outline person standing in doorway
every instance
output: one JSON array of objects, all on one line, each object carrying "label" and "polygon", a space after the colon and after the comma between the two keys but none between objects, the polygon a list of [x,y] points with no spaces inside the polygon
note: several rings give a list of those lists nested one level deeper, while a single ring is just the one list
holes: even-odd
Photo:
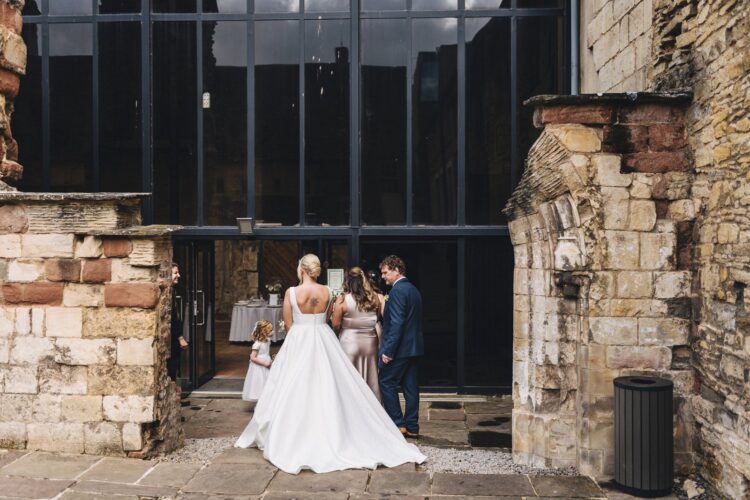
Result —
[{"label": "person standing in doorway", "polygon": [[[420,292],[406,277],[406,267],[404,261],[393,254],[385,258],[380,265],[381,276],[391,290],[386,299],[383,317],[383,338],[379,351],[379,383],[383,404],[386,411],[405,437],[412,438],[419,438],[419,392],[417,372],[417,357],[424,355],[424,344],[422,328],[422,300]],[[398,394],[399,384],[403,391],[406,404],[405,413],[402,412]]]},{"label": "person standing in doorway", "polygon": [[183,325],[182,310],[181,306],[178,302],[176,293],[177,291],[176,287],[181,277],[178,264],[173,262],[171,265],[172,306],[171,311],[171,335],[170,357],[167,362],[168,374],[171,379],[176,381],[180,370],[181,352],[188,348],[188,343],[183,335]]}]

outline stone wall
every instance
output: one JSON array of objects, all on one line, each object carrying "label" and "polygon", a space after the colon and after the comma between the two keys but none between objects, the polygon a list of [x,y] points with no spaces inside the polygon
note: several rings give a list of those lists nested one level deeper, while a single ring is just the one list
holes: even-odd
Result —
[{"label": "stone wall", "polygon": [[215,259],[216,265],[215,274],[216,316],[217,320],[231,320],[232,307],[235,302],[258,296],[259,291],[258,284],[258,257],[260,246],[259,241],[235,240],[224,240],[215,242]]},{"label": "stone wall", "polygon": [[613,378],[624,375],[651,374],[669,378],[675,383],[675,445],[677,470],[688,471],[692,468],[692,426],[689,402],[695,391],[694,373],[690,365],[692,220],[696,216],[689,190],[692,170],[685,139],[684,114],[690,95],[611,95],[534,98],[536,126],[545,128],[528,155],[525,172],[506,209],[515,256],[514,315],[513,453],[516,461],[541,466],[577,466],[581,473],[607,479],[614,474]]},{"label": "stone wall", "polygon": [[9,192],[0,193],[0,401],[0,448],[11,448],[142,457],[173,449],[182,443],[178,387],[167,378],[165,363],[169,350],[171,240],[165,227],[140,227],[139,198],[134,195],[78,194],[25,194]]},{"label": "stone wall", "polygon": [[698,470],[724,494],[732,498],[748,498],[750,494],[750,326],[748,319],[750,304],[747,287],[750,282],[750,147],[750,4],[745,0],[659,0],[654,2],[654,55],[651,87],[656,89],[693,88],[695,97],[686,119],[689,148],[695,160],[695,176],[690,195],[696,216],[695,233],[694,323],[691,345],[700,391],[690,400],[695,414]]},{"label": "stone wall", "polygon": [[648,86],[647,77],[652,61],[652,27],[653,5],[656,0],[581,0],[580,5],[581,12],[580,27],[580,36],[581,92],[586,93],[613,92],[630,92],[646,90]]},{"label": "stone wall", "polygon": [[20,76],[25,74],[27,53],[25,43],[21,37],[22,25],[21,10],[24,4],[23,0],[0,0],[0,133],[2,137],[0,141],[0,191],[11,189],[8,184],[16,184],[21,178],[23,168],[18,163],[18,145],[12,136],[11,119],[13,108],[13,102],[19,91],[20,81]]}]

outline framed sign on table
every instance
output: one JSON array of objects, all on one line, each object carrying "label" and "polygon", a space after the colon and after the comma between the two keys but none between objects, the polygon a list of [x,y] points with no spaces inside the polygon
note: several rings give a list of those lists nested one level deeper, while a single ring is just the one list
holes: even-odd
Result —
[{"label": "framed sign on table", "polygon": [[329,287],[334,293],[341,292],[343,287],[344,273],[344,269],[338,268],[332,269],[327,269],[327,283]]}]

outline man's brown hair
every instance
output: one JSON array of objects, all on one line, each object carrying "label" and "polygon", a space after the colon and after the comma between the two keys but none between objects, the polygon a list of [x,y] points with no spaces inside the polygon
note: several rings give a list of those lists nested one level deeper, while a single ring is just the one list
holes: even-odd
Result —
[{"label": "man's brown hair", "polygon": [[385,266],[392,270],[398,270],[401,275],[406,275],[406,266],[403,260],[399,257],[395,255],[389,255],[383,259],[379,266],[381,269]]}]

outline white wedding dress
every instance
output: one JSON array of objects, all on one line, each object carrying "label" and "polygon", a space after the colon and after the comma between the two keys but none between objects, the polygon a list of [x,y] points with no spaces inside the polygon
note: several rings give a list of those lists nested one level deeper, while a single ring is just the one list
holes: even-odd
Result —
[{"label": "white wedding dress", "polygon": [[234,447],[258,446],[263,452],[263,456],[280,469],[288,473],[297,474],[304,468],[320,473],[355,468],[375,468],[379,465],[392,467],[409,462],[422,463],[426,458],[414,445],[407,442],[348,358],[331,328],[326,324],[327,312],[316,314],[302,314],[297,303],[295,289],[290,288],[290,297],[293,313],[293,323],[272,365],[268,380],[255,409],[254,416],[236,443]]}]

